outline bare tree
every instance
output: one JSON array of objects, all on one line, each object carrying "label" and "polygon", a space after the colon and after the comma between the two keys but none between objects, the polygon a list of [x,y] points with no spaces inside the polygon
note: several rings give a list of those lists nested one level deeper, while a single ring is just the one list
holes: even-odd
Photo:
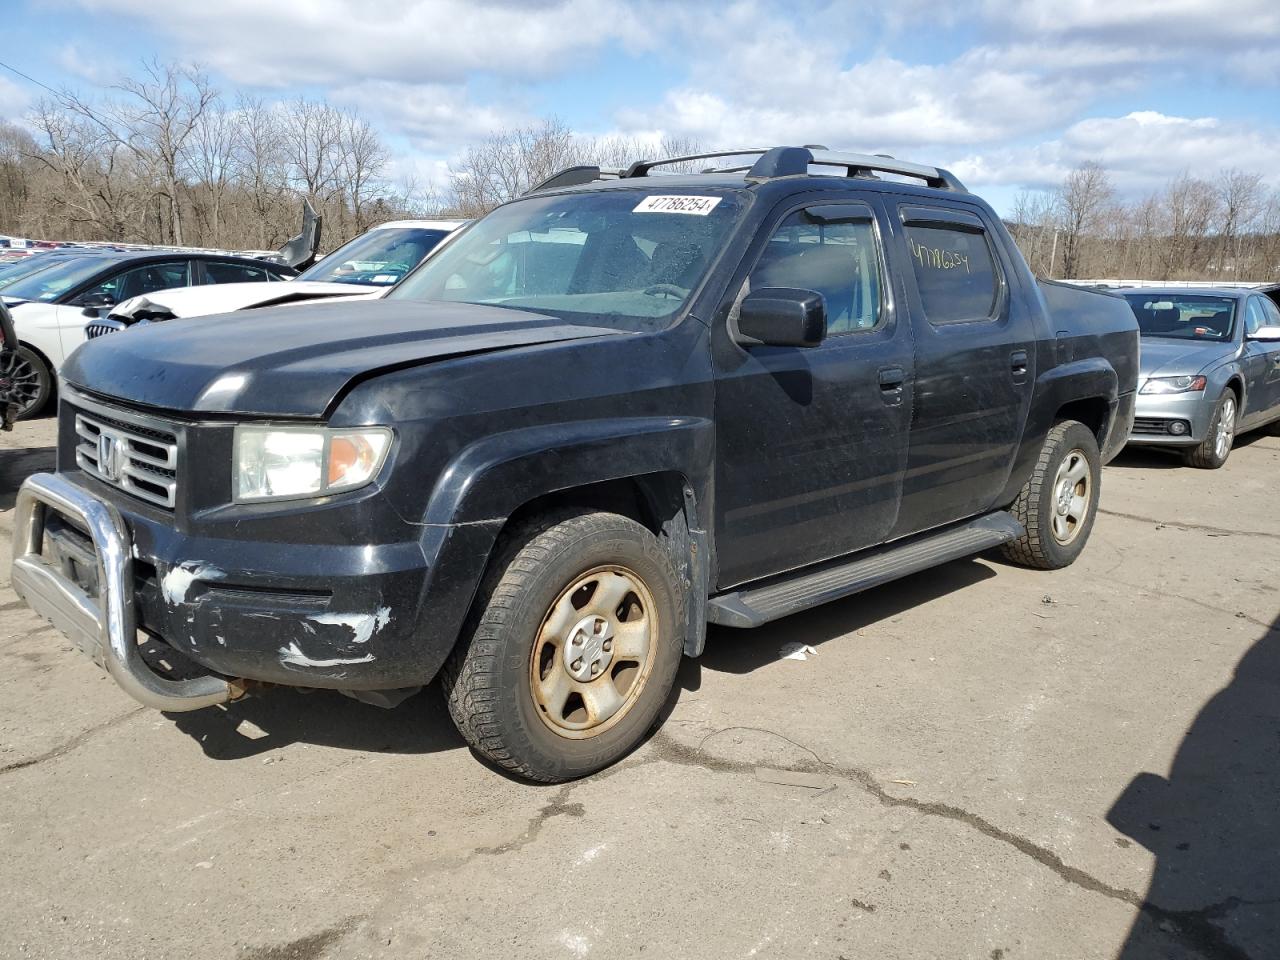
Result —
[{"label": "bare tree", "polygon": [[1240,262],[1243,256],[1243,236],[1251,230],[1264,212],[1267,198],[1261,174],[1251,173],[1232,168],[1221,172],[1218,179],[1217,191],[1221,215],[1221,224],[1218,230],[1219,250],[1217,269],[1220,274],[1226,272],[1229,265],[1233,279],[1238,278]]},{"label": "bare tree", "polygon": [[237,117],[224,109],[205,110],[196,123],[189,148],[185,152],[185,170],[197,186],[197,209],[205,208],[206,237],[216,246],[223,244],[223,210],[226,198],[236,173]]},{"label": "bare tree", "polygon": [[1161,279],[1169,280],[1184,272],[1195,274],[1203,273],[1207,265],[1207,242],[1220,205],[1219,196],[1213,185],[1184,173],[1170,184],[1161,199],[1161,208],[1165,217],[1160,253],[1160,265]]},{"label": "bare tree", "polygon": [[180,169],[186,144],[203,115],[217,101],[218,93],[198,68],[151,60],[143,62],[141,76],[122,79],[114,88],[124,95],[121,99],[93,106],[68,90],[59,95],[63,108],[98,128],[106,142],[127,148],[139,163],[152,167],[158,180],[157,193],[167,201],[170,235],[176,244],[185,243],[180,188]]},{"label": "bare tree", "polygon": [[388,162],[387,153],[379,137],[367,121],[353,114],[342,114],[340,125],[340,179],[346,195],[346,201],[353,218],[353,233],[363,233],[372,225],[366,207],[385,186],[382,174]]},{"label": "bare tree", "polygon": [[1088,161],[1081,164],[1068,174],[1058,194],[1058,204],[1061,227],[1063,264],[1062,277],[1074,280],[1078,275],[1084,237],[1098,229],[1105,211],[1114,203],[1114,190],[1105,169],[1096,162]]},{"label": "bare tree", "polygon": [[340,150],[342,141],[343,118],[340,112],[326,103],[300,97],[287,104],[281,112],[280,138],[284,156],[289,166],[291,178],[297,188],[314,202],[324,202],[337,188],[341,170]]}]

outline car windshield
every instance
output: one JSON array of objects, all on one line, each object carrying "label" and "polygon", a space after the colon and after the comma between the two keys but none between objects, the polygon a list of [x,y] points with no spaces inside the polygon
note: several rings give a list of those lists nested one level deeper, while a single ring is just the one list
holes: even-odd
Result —
[{"label": "car windshield", "polygon": [[0,264],[0,289],[3,289],[24,278],[63,261],[63,257],[47,255],[39,255],[12,262]]},{"label": "car windshield", "polygon": [[1219,342],[1231,340],[1235,324],[1236,302],[1235,298],[1206,295],[1124,294],[1137,318],[1142,336]]},{"label": "car windshield", "polygon": [[446,230],[414,227],[374,229],[352,240],[299,275],[298,280],[348,283],[371,286],[389,286],[397,282],[423,259],[450,232]]},{"label": "car windshield", "polygon": [[526,199],[498,208],[465,231],[392,291],[388,298],[465,302],[532,310],[570,320],[637,330],[658,329],[683,306],[717,253],[741,206],[733,194],[696,195],[681,193],[660,194],[657,188],[650,192],[614,190]]},{"label": "car windshield", "polygon": [[46,269],[31,274],[14,282],[3,289],[3,296],[20,300],[47,302],[55,300],[70,289],[88,280],[103,269],[110,262],[100,257],[87,257],[60,259]]}]

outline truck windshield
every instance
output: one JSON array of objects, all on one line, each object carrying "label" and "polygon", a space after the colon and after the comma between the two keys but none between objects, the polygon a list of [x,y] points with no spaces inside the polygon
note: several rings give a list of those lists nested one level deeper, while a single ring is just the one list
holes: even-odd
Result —
[{"label": "truck windshield", "polygon": [[1230,341],[1234,328],[1236,302],[1234,298],[1203,295],[1171,296],[1167,294],[1126,294],[1125,298],[1133,309],[1143,336],[1178,339],[1217,341]]},{"label": "truck windshield", "polygon": [[394,298],[467,302],[531,310],[565,319],[633,330],[661,329],[684,304],[717,253],[741,206],[732,193],[664,193],[656,186],[650,191],[614,190],[525,199],[496,209],[452,241],[387,296]]},{"label": "truck windshield", "polygon": [[374,229],[350,241],[299,275],[298,280],[348,283],[369,286],[389,286],[397,282],[414,267],[449,233],[445,230],[411,227]]}]

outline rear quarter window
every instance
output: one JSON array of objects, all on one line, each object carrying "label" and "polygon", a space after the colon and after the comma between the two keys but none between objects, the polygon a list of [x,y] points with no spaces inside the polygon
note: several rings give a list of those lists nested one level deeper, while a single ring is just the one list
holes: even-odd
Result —
[{"label": "rear quarter window", "polygon": [[990,245],[985,232],[942,225],[907,224],[905,228],[909,256],[925,318],[936,325],[991,319],[996,313],[1000,282]]}]

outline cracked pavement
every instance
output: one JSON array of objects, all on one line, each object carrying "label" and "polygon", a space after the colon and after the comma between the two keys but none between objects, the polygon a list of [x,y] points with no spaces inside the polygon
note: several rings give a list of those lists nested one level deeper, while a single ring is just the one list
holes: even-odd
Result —
[{"label": "cracked pavement", "polygon": [[[433,688],[388,712],[329,694],[276,693],[174,718],[140,709],[0,584],[0,890],[0,956],[260,960],[395,957],[580,957],[1071,958],[1262,960],[1280,955],[1280,518],[1274,509],[1280,438],[1243,437],[1224,472],[1191,471],[1158,454],[1127,454],[1104,472],[1101,514],[1084,558],[1068,571],[1038,574],[984,559],[963,561],[748,633],[712,629],[705,658],[685,663],[666,725],[622,764],[584,782],[546,788],[514,783],[481,764],[461,745]],[[6,570],[14,478],[48,465],[51,419],[0,436],[0,571]],[[818,653],[802,662],[777,658],[785,642],[811,644]]]}]

